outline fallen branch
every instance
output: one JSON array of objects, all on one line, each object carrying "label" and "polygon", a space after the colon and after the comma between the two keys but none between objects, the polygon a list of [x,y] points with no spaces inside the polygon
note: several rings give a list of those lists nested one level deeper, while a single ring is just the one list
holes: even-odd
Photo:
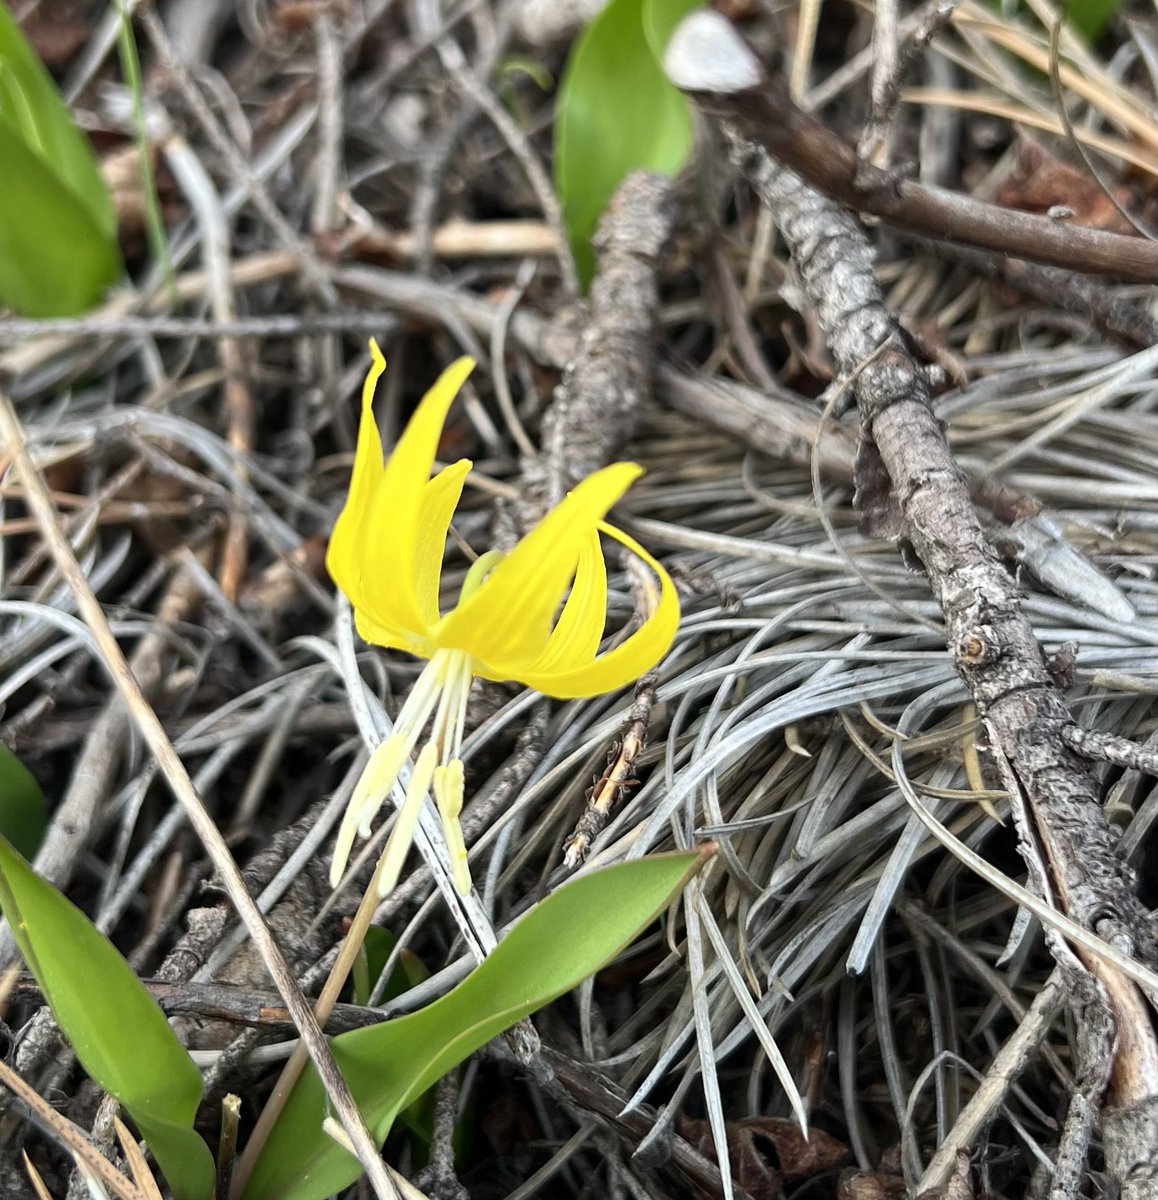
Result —
[{"label": "fallen branch", "polygon": [[[863,424],[856,466],[859,509],[880,510],[886,501],[899,509],[904,534],[922,561],[941,609],[956,666],[986,724],[993,755],[1008,790],[1033,885],[1072,919],[1152,966],[1158,961],[1155,924],[1133,891],[1133,874],[1118,857],[1116,836],[1105,821],[1096,783],[1062,735],[1074,723],[1020,602],[1018,588],[991,546],[933,411],[924,376],[883,302],[874,278],[872,252],[862,231],[846,213],[793,172],[801,153],[797,136],[820,138],[814,122],[777,105],[784,88],[768,79],[757,59],[724,16],[706,11],[684,20],[668,47],[665,63],[669,77],[722,125],[735,161],[777,221],[841,375],[855,396]],[[1075,1019],[1079,1081],[1063,1140],[1068,1154],[1084,1158],[1092,1118],[1105,1095],[1116,1109],[1103,1108],[1109,1172],[1129,1198],[1150,1195],[1151,1163],[1158,1161],[1158,1049],[1151,998],[1116,969],[1087,952],[1075,951],[1046,930],[1065,981]],[[851,150],[827,137],[831,182],[843,162],[852,178]],[[1118,1109],[1128,1114],[1129,1131],[1109,1131]]]},{"label": "fallen branch", "polygon": [[[742,136],[761,146],[773,158],[830,199],[860,213],[870,214],[903,231],[1077,271],[1144,283],[1158,282],[1158,242],[1086,228],[978,201],[966,195],[900,178],[859,159],[854,147],[794,103],[784,82],[765,74],[754,55],[720,64],[713,59],[716,49],[709,39],[693,44],[690,38],[705,25],[688,27],[681,40],[681,64],[697,70],[686,77],[700,107],[710,115],[731,121]],[[716,77],[717,68],[732,73]]]}]

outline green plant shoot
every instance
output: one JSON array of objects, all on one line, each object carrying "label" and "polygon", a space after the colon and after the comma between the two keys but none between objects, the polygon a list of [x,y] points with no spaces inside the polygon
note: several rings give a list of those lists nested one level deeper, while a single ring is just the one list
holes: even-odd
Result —
[{"label": "green plant shoot", "polygon": [[[502,939],[492,955],[446,996],[414,1014],[339,1036],[332,1041],[333,1052],[371,1131],[382,1142],[402,1108],[488,1041],[575,986],[610,960],[669,905],[708,856],[704,851],[659,855],[607,868],[562,887],[530,911]],[[300,1078],[256,1164],[244,1193],[244,1200],[322,1200],[356,1181],[360,1165],[322,1129],[327,1112],[325,1094],[312,1067]]]},{"label": "green plant shoot", "polygon": [[117,950],[72,903],[34,873],[6,839],[0,838],[0,903],[21,952],[83,1068],[98,1085],[120,1102],[139,1130],[169,1184],[175,1200],[211,1200],[214,1184],[214,1165],[209,1149],[192,1127],[203,1089],[200,1073],[169,1026],[165,1016]]},{"label": "green plant shoot", "polygon": [[681,169],[692,147],[692,126],[686,98],[665,78],[661,64],[666,39],[682,17],[701,4],[703,0],[612,0],[575,43],[557,96],[555,126],[555,183],[562,202],[565,222],[581,278],[589,283],[595,265],[590,240],[602,212],[619,184],[632,170],[645,169],[671,175]]},{"label": "green plant shoot", "polygon": [[30,860],[35,856],[44,834],[46,819],[44,798],[36,779],[24,764],[6,747],[0,745],[0,836],[6,837],[21,855]]},{"label": "green plant shoot", "polygon": [[89,145],[75,125],[48,75],[6,6],[0,3],[0,157],[4,182],[0,190],[0,302],[31,318],[75,314],[95,304],[123,271],[112,204]]}]

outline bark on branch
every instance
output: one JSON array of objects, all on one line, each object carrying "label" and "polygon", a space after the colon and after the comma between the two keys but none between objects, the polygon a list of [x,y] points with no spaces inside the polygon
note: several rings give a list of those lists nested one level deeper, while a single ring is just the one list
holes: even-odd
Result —
[{"label": "bark on branch", "polygon": [[[1158,283],[1158,242],[1077,226],[983,202],[966,195],[901,178],[859,159],[853,146],[793,102],[784,82],[766,75],[753,56],[719,58],[708,23],[682,25],[677,68],[689,70],[684,78],[704,112],[730,121],[744,137],[762,146],[768,154],[822,193],[854,211],[871,214],[905,232],[1091,274],[1101,274],[1137,282]],[[717,70],[721,87],[712,86]]]},{"label": "bark on branch", "polygon": [[[780,105],[782,86],[768,79],[755,56],[726,19],[716,12],[702,12],[684,20],[669,45],[665,64],[669,77],[722,125],[735,161],[776,219],[840,371],[856,398],[863,423],[857,465],[858,505],[879,503],[880,496],[864,495],[863,482],[885,479],[941,608],[956,666],[986,724],[992,748],[1009,791],[1032,880],[1059,910],[1152,966],[1158,961],[1155,924],[1133,891],[1133,875],[1117,854],[1117,839],[1104,818],[1096,783],[1062,736],[1073,721],[1019,600],[1017,587],[990,544],[930,403],[923,374],[883,302],[873,274],[873,255],[863,232],[847,213],[795,174],[801,141],[821,136],[803,116]],[[1055,937],[1050,946],[1081,1001],[1076,1007],[1079,1056],[1088,1079],[1097,1080],[1102,1018],[1110,1011],[1117,1031],[1108,1074],[1108,1102],[1131,1113],[1130,1132],[1106,1130],[1108,1165],[1128,1197],[1147,1193],[1131,1189],[1158,1157],[1158,1143],[1139,1144],[1158,1104],[1158,1048],[1151,1004],[1135,985],[1093,956],[1073,953]],[[822,177],[830,184],[851,179],[857,168],[850,149],[830,136],[822,140],[829,163]],[[1103,1098],[1096,1086],[1082,1093],[1082,1102],[1097,1106]],[[913,196],[904,185],[893,196]]]}]

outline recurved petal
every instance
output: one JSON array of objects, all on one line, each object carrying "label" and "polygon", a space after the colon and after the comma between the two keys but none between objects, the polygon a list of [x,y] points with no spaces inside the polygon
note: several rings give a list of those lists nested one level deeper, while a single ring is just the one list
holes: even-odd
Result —
[{"label": "recurved petal", "polygon": [[400,506],[404,506],[413,516],[417,516],[424,488],[430,477],[443,427],[450,407],[475,364],[473,359],[462,357],[447,367],[419,404],[389,457],[384,473],[384,487]]},{"label": "recurved petal", "polygon": [[380,436],[372,408],[377,383],[385,369],[386,363],[376,342],[371,338],[370,345],[372,364],[363,385],[361,410],[354,462],[347,500],[335,524],[328,547],[326,563],[330,575],[352,602],[356,603],[355,594],[359,589],[363,565],[362,547],[364,530],[374,493],[384,473],[385,467]]},{"label": "recurved petal", "polygon": [[[377,354],[364,390],[362,419],[350,494],[333,533],[327,563],[332,576],[366,622],[385,630],[406,631],[421,639],[437,619],[437,583],[449,514],[442,520],[447,505],[452,513],[458,495],[451,496],[470,464],[457,463],[438,481],[429,481],[439,438],[450,406],[474,364],[471,359],[461,358],[447,368],[420,403],[385,465],[381,461],[381,445],[372,409],[373,390],[382,368],[381,355]],[[428,602],[432,590],[436,593],[433,605]]]},{"label": "recurved petal", "polygon": [[680,607],[674,585],[664,568],[628,534],[600,522],[601,531],[618,541],[646,563],[659,581],[659,596],[651,616],[621,644],[604,654],[577,665],[544,667],[539,663],[533,664],[518,677],[521,682],[547,695],[562,699],[600,695],[635,681],[657,664],[673,643],[680,617]]},{"label": "recurved petal", "polygon": [[580,548],[577,568],[568,599],[542,653],[531,665],[531,669],[540,672],[556,672],[589,663],[598,651],[606,623],[607,583],[606,568],[598,529],[593,528]]},{"label": "recurved petal", "polygon": [[421,617],[427,629],[440,620],[439,593],[441,573],[449,527],[460,498],[465,480],[472,466],[471,460],[463,459],[445,468],[426,484],[422,496],[414,545],[413,572],[415,590]]},{"label": "recurved petal", "polygon": [[384,472],[385,463],[380,434],[373,410],[373,403],[378,382],[386,368],[386,361],[376,341],[370,338],[369,345],[372,362],[362,387],[360,418],[355,457],[347,505],[357,511],[363,511],[371,488]]},{"label": "recurved petal", "polygon": [[435,648],[420,632],[382,624],[374,619],[365,609],[354,606],[355,627],[362,641],[385,648],[400,650],[423,657],[430,657]]},{"label": "recurved petal", "polygon": [[643,470],[634,463],[616,463],[581,481],[492,571],[473,596],[459,604],[441,623],[436,635],[440,646],[465,650],[486,666],[488,678],[524,680],[523,669],[532,665],[546,650],[557,610],[576,573],[580,553],[609,509],[618,501]]}]

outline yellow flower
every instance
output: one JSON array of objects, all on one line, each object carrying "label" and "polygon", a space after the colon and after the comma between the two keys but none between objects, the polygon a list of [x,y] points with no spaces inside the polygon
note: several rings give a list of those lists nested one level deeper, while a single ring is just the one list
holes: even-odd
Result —
[{"label": "yellow flower", "polygon": [[[634,539],[604,522],[605,515],[643,471],[633,463],[616,463],[586,478],[507,555],[492,550],[479,557],[468,572],[457,604],[444,615],[438,605],[446,535],[472,462],[461,459],[430,478],[440,435],[450,406],[475,363],[465,357],[452,364],[425,396],[386,462],[373,410],[374,392],[386,364],[377,345],[371,341],[373,362],[363,389],[361,420],[348,498],[334,528],[327,555],[329,573],[353,605],[357,631],[368,642],[429,659],[402,709],[390,737],[376,748],[354,792],[337,838],[330,875],[335,887],[345,870],[356,833],[364,837],[431,719],[430,731],[416,758],[406,796],[382,859],[378,888],[383,896],[396,884],[427,792],[434,793],[460,894],[469,892],[470,880],[459,816],[463,802],[463,766],[460,756],[467,702],[473,678],[517,682],[556,698],[595,696],[636,680],[657,663],[673,642],[680,615],[677,595],[667,572]],[[624,642],[599,655],[606,619],[607,582],[600,533],[619,542],[649,566],[659,582],[652,614]]]}]

